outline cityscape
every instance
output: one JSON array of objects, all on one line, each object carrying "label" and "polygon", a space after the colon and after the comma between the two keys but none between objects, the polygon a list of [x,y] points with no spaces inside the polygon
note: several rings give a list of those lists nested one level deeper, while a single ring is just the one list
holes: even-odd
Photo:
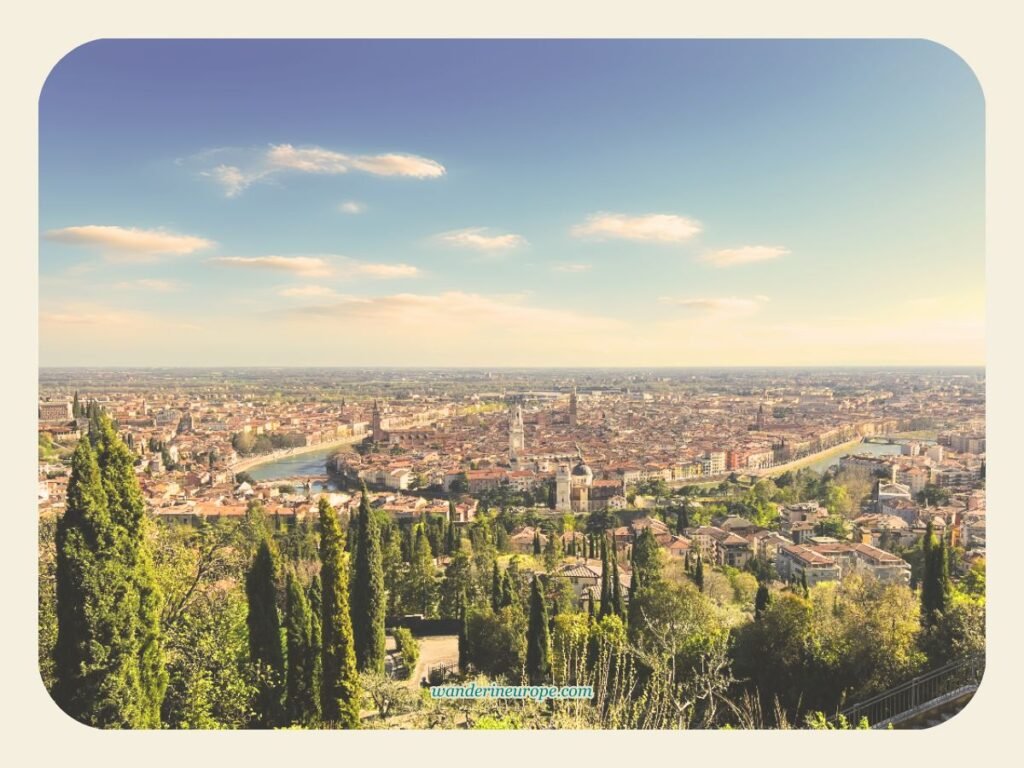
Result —
[{"label": "cityscape", "polygon": [[974,76],[950,51],[923,41],[479,40],[101,40],[76,49],[55,68],[40,99],[40,363],[38,383],[39,672],[62,712],[94,728],[162,729],[841,730],[931,728],[968,706],[985,670],[986,476],[983,103]]}]

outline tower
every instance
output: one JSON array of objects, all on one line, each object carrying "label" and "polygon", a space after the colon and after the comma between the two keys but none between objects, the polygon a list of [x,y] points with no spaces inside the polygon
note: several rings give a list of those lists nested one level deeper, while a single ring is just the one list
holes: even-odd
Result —
[{"label": "tower", "polygon": [[759,404],[759,406],[757,413],[756,422],[756,431],[764,431],[766,424],[766,417],[764,409],[764,404],[763,402]]},{"label": "tower", "polygon": [[557,467],[556,476],[556,500],[555,507],[556,511],[572,511],[571,492],[571,481],[570,468],[568,464],[562,463]]},{"label": "tower", "polygon": [[509,421],[509,453],[511,461],[515,461],[525,450],[525,435],[521,405],[517,402],[510,412]]},{"label": "tower", "polygon": [[379,402],[375,398],[371,416],[371,422],[372,438],[373,442],[378,443],[384,442],[385,437],[382,422],[383,413]]},{"label": "tower", "polygon": [[571,428],[576,428],[578,421],[578,400],[576,387],[574,384],[569,400],[569,424]]}]

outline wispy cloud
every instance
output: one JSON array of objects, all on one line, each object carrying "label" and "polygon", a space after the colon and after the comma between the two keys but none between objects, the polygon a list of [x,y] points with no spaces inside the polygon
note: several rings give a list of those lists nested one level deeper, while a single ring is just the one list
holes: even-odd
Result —
[{"label": "wispy cloud", "polygon": [[304,256],[288,256],[268,255],[254,257],[228,256],[212,258],[211,262],[231,267],[268,270],[291,272],[298,275],[311,276],[326,276],[331,274],[331,267],[325,258]]},{"label": "wispy cloud", "polygon": [[591,270],[592,266],[591,264],[581,263],[560,263],[552,265],[551,270],[557,272],[575,274],[586,272]]},{"label": "wispy cloud", "polygon": [[183,285],[179,282],[174,280],[145,278],[119,282],[114,284],[114,288],[121,290],[139,290],[159,292],[171,292],[179,290]]},{"label": "wispy cloud", "polygon": [[573,226],[570,231],[573,237],[598,240],[617,239],[665,243],[676,243],[688,240],[702,231],[701,223],[688,217],[671,214],[630,215],[618,213],[601,212],[590,215],[583,223]]},{"label": "wispy cloud", "polygon": [[772,246],[754,245],[735,248],[710,251],[701,255],[700,260],[718,267],[727,267],[759,262],[775,260],[791,253],[787,248],[780,246]]},{"label": "wispy cloud", "polygon": [[52,309],[44,309],[39,316],[41,329],[70,334],[78,334],[102,332],[115,335],[136,336],[143,333],[150,333],[155,326],[167,329],[194,330],[199,327],[190,323],[182,322],[178,317],[162,317],[150,312],[111,307],[100,304],[78,303],[69,303],[56,310]]},{"label": "wispy cloud", "polygon": [[[352,155],[313,145],[298,147],[288,143],[271,145],[265,149],[236,149],[224,148],[199,153],[192,161],[205,162],[216,156],[230,157],[232,161],[201,169],[199,174],[212,179],[222,187],[227,197],[236,197],[254,183],[280,173],[300,173],[322,175],[340,175],[354,170],[378,176],[424,179],[445,176],[446,170],[442,164],[432,159],[408,153],[387,153],[372,155]],[[353,214],[360,211],[345,211]]]},{"label": "wispy cloud", "polygon": [[525,245],[527,241],[519,234],[490,234],[486,227],[475,227],[449,231],[434,236],[440,242],[457,247],[488,253],[501,253]]},{"label": "wispy cloud", "polygon": [[362,213],[366,210],[365,204],[357,201],[345,201],[338,205],[339,211],[347,214],[354,215]]},{"label": "wispy cloud", "polygon": [[233,267],[290,272],[297,275],[315,277],[324,277],[334,275],[345,278],[390,279],[401,279],[418,277],[421,273],[417,266],[401,263],[382,263],[368,262],[340,255],[331,255],[271,255],[247,257],[243,256],[227,256],[210,259],[211,262]]},{"label": "wispy cloud", "polygon": [[328,297],[332,298],[338,295],[334,289],[328,286],[309,284],[310,285],[287,286],[278,290],[278,295],[291,298],[323,298]]},{"label": "wispy cloud", "polygon": [[742,315],[749,314],[757,310],[761,305],[769,300],[766,296],[759,295],[749,298],[732,296],[724,297],[679,297],[663,296],[659,298],[659,303],[680,307],[697,313],[719,315]]},{"label": "wispy cloud", "polygon": [[146,262],[155,260],[161,256],[187,255],[216,246],[213,241],[197,236],[178,234],[161,229],[128,228],[108,225],[83,225],[50,230],[43,234],[46,239],[71,245],[88,247],[100,250],[109,261]]}]

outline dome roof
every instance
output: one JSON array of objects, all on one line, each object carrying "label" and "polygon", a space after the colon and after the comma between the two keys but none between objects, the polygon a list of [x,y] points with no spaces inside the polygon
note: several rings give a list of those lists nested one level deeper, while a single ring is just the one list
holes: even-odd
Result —
[{"label": "dome roof", "polygon": [[592,477],[593,475],[592,471],[589,466],[582,462],[580,462],[573,467],[572,474],[576,476],[583,476]]}]

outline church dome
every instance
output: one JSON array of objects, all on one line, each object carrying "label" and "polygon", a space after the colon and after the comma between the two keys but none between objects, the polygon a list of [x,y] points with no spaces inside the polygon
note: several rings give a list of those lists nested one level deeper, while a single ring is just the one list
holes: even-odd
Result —
[{"label": "church dome", "polygon": [[593,478],[593,472],[587,464],[580,462],[573,467],[572,474],[575,476]]}]

